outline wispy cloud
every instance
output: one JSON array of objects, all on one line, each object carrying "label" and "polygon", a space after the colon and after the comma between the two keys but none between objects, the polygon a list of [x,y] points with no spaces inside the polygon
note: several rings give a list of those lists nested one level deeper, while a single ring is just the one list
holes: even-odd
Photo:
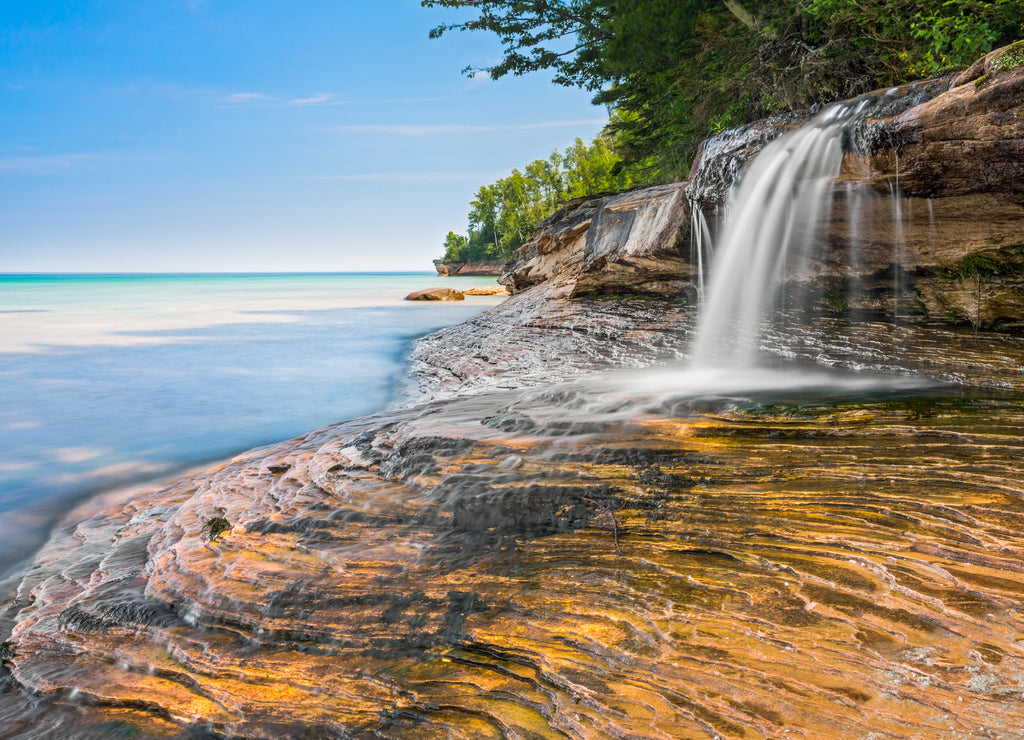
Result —
[{"label": "wispy cloud", "polygon": [[465,181],[476,182],[482,180],[494,179],[503,175],[502,171],[475,171],[444,171],[422,172],[391,172],[314,176],[304,179],[326,181],[355,181],[378,182],[438,182]]},{"label": "wispy cloud", "polygon": [[289,105],[298,106],[312,106],[330,104],[337,104],[334,94],[328,93],[317,93],[309,97],[296,99],[289,102]]},{"label": "wispy cloud", "polygon": [[44,174],[64,171],[85,163],[105,159],[104,155],[84,153],[30,156],[22,156],[0,157],[0,172],[8,172],[26,174]]},{"label": "wispy cloud", "polygon": [[552,128],[574,127],[607,123],[606,119],[584,119],[582,120],[559,120],[517,124],[390,124],[344,125],[332,127],[330,130],[341,133],[360,133],[414,136],[478,133],[484,132],[523,131]]},{"label": "wispy cloud", "polygon": [[256,103],[270,103],[274,102],[274,98],[268,94],[255,92],[240,92],[236,93],[232,93],[223,98],[222,103],[233,105],[240,105]]}]

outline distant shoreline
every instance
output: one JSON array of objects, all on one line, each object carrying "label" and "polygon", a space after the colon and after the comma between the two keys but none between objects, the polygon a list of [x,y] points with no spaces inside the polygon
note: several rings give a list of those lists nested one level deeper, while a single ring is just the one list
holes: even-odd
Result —
[{"label": "distant shoreline", "polygon": [[433,276],[435,272],[427,270],[398,270],[396,271],[294,271],[236,272],[229,271],[179,272],[170,271],[150,272],[146,271],[130,272],[0,272],[0,279],[13,278],[25,279],[37,277],[41,278],[80,277],[90,278],[103,277],[259,277],[286,276],[305,276],[309,277],[351,275],[365,276],[380,275],[384,276],[399,275],[420,275]]}]

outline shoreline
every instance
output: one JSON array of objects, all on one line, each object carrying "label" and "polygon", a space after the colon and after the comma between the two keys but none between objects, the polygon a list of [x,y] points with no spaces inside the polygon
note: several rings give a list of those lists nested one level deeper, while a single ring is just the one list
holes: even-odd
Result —
[{"label": "shoreline", "polygon": [[[96,493],[161,478],[305,432],[321,425],[385,408],[406,392],[405,360],[414,339],[493,304],[498,299],[473,297],[460,305],[420,306],[401,301],[409,285],[426,285],[430,272],[382,276],[317,276],[189,277],[87,276],[88,289],[77,287],[80,281],[41,276],[42,284],[19,276],[4,293],[1,310],[11,310],[0,352],[6,359],[8,400],[0,419],[7,454],[0,475],[6,526],[1,528],[0,571],[15,567],[43,544],[56,516]],[[468,278],[456,280],[459,287],[485,285],[490,281]],[[303,360],[288,364],[290,354]]]},{"label": "shoreline", "polygon": [[[947,570],[979,553],[955,537],[922,531],[908,551],[899,522],[941,516],[948,504],[927,502],[927,476],[918,495],[864,488],[867,504],[830,482],[835,465],[848,466],[851,453],[870,482],[891,475],[889,435],[932,455],[933,435],[984,435],[1022,423],[1018,405],[995,402],[966,413],[984,420],[977,432],[939,413],[914,421],[897,394],[802,396],[796,417],[725,396],[681,404],[670,377],[665,401],[650,397],[652,367],[635,375],[586,380],[588,353],[615,339],[607,330],[635,331],[636,311],[667,308],[666,300],[547,302],[534,295],[490,310],[509,321],[500,343],[506,376],[476,366],[420,402],[335,424],[222,461],[201,472],[128,491],[130,503],[91,501],[57,530],[22,585],[36,594],[15,625],[13,666],[19,682],[45,694],[72,683],[92,708],[71,704],[80,717],[103,721],[107,704],[156,738],[186,726],[197,695],[207,702],[203,718],[220,733],[252,736],[327,725],[368,732],[386,721],[396,737],[414,737],[435,722],[464,726],[432,709],[437,703],[472,708],[475,687],[520,666],[545,688],[538,696],[521,680],[506,685],[472,721],[499,727],[568,727],[583,721],[594,736],[618,736],[634,725],[613,711],[613,697],[630,685],[650,704],[663,697],[663,680],[685,687],[718,722],[737,722],[770,731],[762,713],[722,708],[714,695],[749,696],[749,688],[726,677],[705,685],[724,662],[741,676],[758,667],[737,644],[773,653],[773,664],[803,671],[839,660],[845,685],[865,698],[852,708],[830,692],[831,670],[804,679],[833,710],[836,737],[860,737],[852,728],[883,730],[909,720],[875,676],[906,663],[882,643],[862,651],[843,637],[847,630],[900,629],[937,620],[945,632],[913,631],[905,650],[953,650],[956,670],[983,678],[968,687],[955,674],[935,676],[939,689],[903,682],[900,694],[975,723],[994,714],[982,687],[1003,684],[1020,661],[1007,653],[1001,666],[963,657],[977,641],[1004,650],[989,628],[914,596],[915,584],[892,570],[903,590],[868,591],[887,554],[917,569],[937,561]],[[513,362],[557,323],[574,337],[575,364],[565,350],[540,362],[535,381],[551,366],[568,371],[563,383],[518,383]],[[419,361],[444,346],[486,354],[487,348],[451,342],[495,321],[494,314],[443,329],[418,340]],[[815,725],[781,671],[775,692],[755,694],[791,726]],[[1011,495],[989,481],[990,462],[971,473],[967,502],[1001,502],[977,537],[992,530]],[[819,511],[857,533],[833,555],[832,528],[820,529]],[[647,641],[674,657],[671,662],[638,660]],[[637,644],[608,629],[606,610],[643,641]],[[696,731],[680,713],[658,719],[676,731]],[[831,593],[820,581],[829,568],[848,572]],[[969,438],[959,437],[963,458],[954,471],[974,465]],[[843,610],[851,597],[876,605],[863,615]],[[1008,703],[995,715],[1010,723],[1024,715]],[[899,514],[892,525],[873,519],[875,508]],[[748,487],[772,492],[767,503],[742,493]],[[927,404],[965,414],[941,395]],[[228,528],[214,538],[206,529],[218,517]],[[587,640],[559,638],[584,624]],[[380,720],[380,707],[394,704],[395,718]],[[543,705],[543,718],[516,724]],[[999,629],[1013,627],[1013,617],[998,615]],[[342,710],[323,697],[348,696]],[[813,604],[793,598],[814,588]],[[825,487],[804,489],[803,476]],[[561,708],[579,706],[571,722]],[[953,491],[968,485],[958,471]],[[772,531],[786,532],[782,551]],[[808,618],[821,636],[806,635]],[[652,593],[637,601],[639,583]],[[252,679],[244,666],[262,667]]]},{"label": "shoreline", "polygon": [[[907,440],[983,433],[942,420],[978,417],[1004,431],[1024,424],[1015,402],[959,400],[930,392],[796,394],[799,413],[777,417],[748,391],[685,395],[685,362],[695,318],[693,307],[651,296],[568,298],[553,281],[519,293],[463,322],[412,339],[398,383],[409,389],[375,414],[335,423],[171,476],[90,498],[63,518],[31,562],[0,622],[10,630],[7,666],[18,686],[44,696],[34,711],[9,693],[0,708],[27,726],[67,716],[85,733],[114,713],[149,737],[178,737],[190,726],[201,698],[203,723],[224,734],[268,737],[267,728],[333,726],[356,732],[380,727],[380,706],[395,706],[398,737],[413,737],[436,718],[435,703],[460,706],[474,686],[502,675],[504,662],[533,667],[552,637],[580,620],[595,637],[584,643],[556,643],[574,657],[539,668],[547,699],[506,686],[512,713],[489,704],[495,726],[514,727],[529,707],[548,706],[538,726],[561,726],[561,706],[592,706],[584,712],[597,737],[628,733],[599,687],[625,679],[653,703],[660,694],[659,662],[636,661],[627,639],[602,640],[605,608],[624,615],[637,612],[634,590],[601,585],[572,607],[568,624],[558,603],[592,579],[616,584],[623,574],[657,584],[685,558],[699,558],[688,574],[735,616],[735,626],[706,619],[686,580],[644,597],[656,608],[625,620],[637,634],[666,618],[656,605],[667,598],[683,610],[647,638],[684,661],[702,661],[699,644],[672,635],[682,619],[743,673],[757,667],[728,651],[776,608],[792,613],[790,589],[818,588],[819,577],[780,559],[771,538],[750,540],[752,511],[772,530],[789,527],[791,544],[823,568],[855,568],[857,579],[873,579],[871,567],[830,562],[828,533],[817,533],[816,519],[760,509],[758,499],[738,499],[728,480],[761,489],[792,478],[749,462],[770,453],[781,471],[803,470],[807,448],[824,457],[803,474],[824,492],[805,505],[847,520],[859,503],[832,489],[833,454],[855,459],[871,480],[887,474],[890,445],[875,445],[876,434]],[[910,333],[897,343],[882,328],[868,326],[860,346],[837,345],[821,357],[822,339],[836,334],[825,324],[802,333],[779,326],[776,357],[863,369],[866,362],[900,380],[876,341],[884,335],[893,351],[913,352]],[[844,652],[849,682],[860,695],[877,697],[871,727],[885,729],[894,710],[874,682],[872,671],[894,670],[899,660],[832,642],[803,644],[794,660],[820,664],[819,649]],[[919,699],[974,719],[992,711],[983,695],[918,694]],[[770,600],[746,607],[729,596],[742,576],[755,593],[764,589],[762,570],[734,564],[769,562]],[[995,639],[941,611],[951,631],[965,636],[943,645],[962,656],[973,641]],[[845,592],[813,598],[835,611],[842,629],[876,629],[878,623],[841,612]],[[1016,485],[1010,472],[1001,487],[974,473],[967,501],[984,500]],[[934,621],[930,605],[892,593],[884,608]],[[921,557],[974,558],[959,541],[942,538]],[[961,660],[987,682],[1006,681],[1017,660],[1006,657],[1003,669]],[[959,335],[976,364],[980,347],[1007,349],[1005,337]],[[757,714],[724,711],[707,697],[704,710],[769,731]],[[670,679],[702,696],[702,673],[686,672]],[[899,533],[887,531],[881,549],[907,559]],[[915,339],[923,348],[954,335],[929,329]],[[928,517],[942,516],[943,506],[928,504],[926,478],[919,495]],[[783,618],[771,639],[801,640]],[[900,495],[877,504],[911,518]],[[857,537],[878,537],[878,523],[868,516]],[[787,704],[771,704],[793,727],[807,721],[787,714]],[[861,726],[842,703],[831,707],[843,721]],[[681,718],[661,718],[682,733],[696,731]],[[962,440],[963,458],[950,469],[976,465]],[[525,623],[542,636],[538,645],[521,633]],[[948,411],[918,418],[920,404]],[[799,485],[778,500],[811,495]],[[350,696],[342,710],[323,696]],[[586,664],[594,685],[573,671]],[[453,694],[428,687],[460,684]]]}]

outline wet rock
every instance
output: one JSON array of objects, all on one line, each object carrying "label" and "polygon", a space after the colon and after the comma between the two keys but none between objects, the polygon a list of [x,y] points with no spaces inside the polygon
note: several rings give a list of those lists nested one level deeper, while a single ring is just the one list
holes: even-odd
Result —
[{"label": "wet rock", "polygon": [[[1005,61],[1016,58],[1012,47],[992,52],[964,73],[873,94],[882,102],[850,130],[842,176],[835,186],[831,211],[821,228],[816,260],[811,265],[791,266],[786,293],[806,293],[815,308],[851,317],[868,312],[895,320],[925,320],[1014,333],[1024,320],[1024,241],[1019,228],[1024,213],[1024,66]],[[688,198],[704,211],[713,234],[720,230],[726,196],[744,166],[765,144],[801,120],[799,113],[723,133],[705,143],[687,189]]]},{"label": "wet rock", "polygon": [[[443,329],[418,340],[412,351],[410,369],[414,383],[407,398],[443,399],[511,388],[538,387],[591,375],[598,371],[635,369],[688,360],[692,335],[697,316],[696,307],[662,299],[638,297],[610,299],[568,298],[547,282],[523,292],[461,324]],[[905,318],[895,327],[879,305],[874,313],[852,317],[830,312],[810,316],[800,311],[780,311],[775,321],[764,324],[761,349],[765,356],[853,370],[899,374],[916,373],[959,385],[1024,390],[1024,332],[1012,333],[1012,325],[1001,324],[1002,332],[991,332],[985,324],[975,328],[970,322],[929,322]],[[960,290],[937,293],[936,300],[961,300],[965,311],[977,305],[977,278],[942,278],[962,286]],[[686,415],[702,409],[700,399],[659,400],[660,413]],[[528,431],[533,421],[501,413],[487,420],[499,429]],[[995,280],[982,274],[983,297],[995,302]],[[997,306],[1017,299],[1018,295],[1008,286]],[[573,400],[546,393],[547,402],[570,405]],[[890,293],[873,297],[880,302],[891,301]],[[464,351],[451,352],[453,345]]]},{"label": "wet rock", "polygon": [[[586,403],[588,383],[557,391],[506,393],[407,409],[330,427],[97,508],[80,521],[64,523],[36,559],[21,585],[12,635],[0,658],[64,737],[95,737],[116,726],[146,737],[182,737],[197,727],[220,736],[266,738],[339,737],[649,737],[741,737],[778,735],[781,727],[810,737],[925,736],[943,740],[999,732],[1010,738],[1024,723],[1020,689],[1024,539],[1017,525],[1024,491],[1021,405],[1008,398],[825,399],[740,408],[726,403],[686,417],[644,411],[642,394],[620,413]],[[199,529],[215,510],[236,525],[231,536],[208,543]],[[503,431],[480,421],[493,416],[533,418],[533,432]],[[266,476],[268,462],[292,460],[289,476]],[[355,449],[364,464],[325,473]],[[66,715],[57,711],[73,690],[78,698]]]},{"label": "wet rock", "polygon": [[691,177],[687,183],[686,196],[692,205],[705,209],[710,214],[724,207],[731,189],[740,177],[746,166],[768,143],[811,117],[811,112],[805,111],[785,114],[722,132],[702,142],[691,168]]},{"label": "wet rock", "polygon": [[[540,386],[616,367],[642,367],[684,357],[687,349],[687,331],[694,317],[681,305],[667,300],[634,296],[611,299],[588,297],[568,299],[564,290],[550,281],[524,291],[462,323],[434,333],[416,343],[411,356],[411,369],[418,391],[431,398],[526,386]],[[460,347],[460,352],[452,352],[450,347]]]},{"label": "wet rock", "polygon": [[203,529],[208,540],[212,542],[217,540],[231,530],[231,525],[225,517],[216,516],[211,518],[204,524]]},{"label": "wet rock", "polygon": [[414,291],[406,296],[404,300],[417,301],[441,301],[464,300],[464,294],[457,290],[450,288],[438,287]]}]

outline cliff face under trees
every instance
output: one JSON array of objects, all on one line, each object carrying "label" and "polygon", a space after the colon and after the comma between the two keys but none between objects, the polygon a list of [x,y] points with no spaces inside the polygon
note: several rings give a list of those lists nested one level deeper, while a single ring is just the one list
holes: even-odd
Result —
[{"label": "cliff face under trees", "polygon": [[[817,259],[801,273],[786,276],[813,286],[817,307],[835,315],[868,314],[1014,331],[1024,322],[1024,114],[1024,51],[1019,44],[992,52],[964,73],[888,92],[891,99],[854,129],[827,223],[822,225]],[[726,132],[704,143],[690,181],[591,200],[571,202],[548,220],[506,265],[502,280],[514,293],[549,280],[570,297],[598,294],[651,294],[695,298],[697,267],[695,238],[698,209],[714,236],[729,190],[744,165],[768,142],[810,116],[792,114]]]}]

